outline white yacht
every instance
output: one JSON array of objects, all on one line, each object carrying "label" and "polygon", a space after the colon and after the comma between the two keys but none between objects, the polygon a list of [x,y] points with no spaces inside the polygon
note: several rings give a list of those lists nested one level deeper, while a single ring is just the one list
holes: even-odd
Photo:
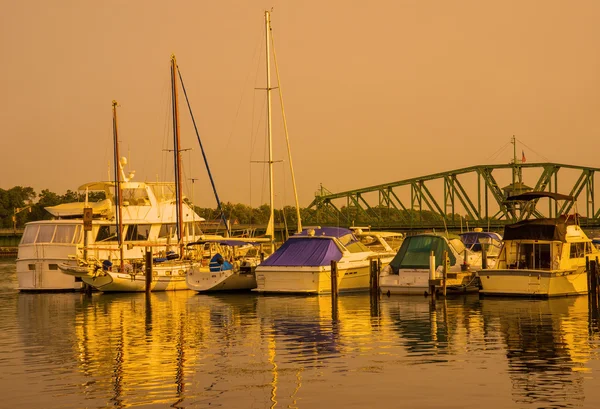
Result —
[{"label": "white yacht", "polygon": [[[429,282],[430,278],[440,281],[443,277],[443,253],[447,252],[448,260],[446,288],[448,293],[458,293],[477,292],[479,288],[479,282],[475,270],[481,266],[481,256],[466,248],[460,238],[436,233],[425,233],[406,237],[393,260],[381,271],[379,282],[381,292],[385,294],[414,294],[421,295],[430,293]],[[436,286],[436,290],[440,290],[441,284]]]},{"label": "white yacht", "polygon": [[[547,297],[586,294],[588,290],[588,278],[586,268],[586,258],[592,260],[600,257],[600,252],[579,226],[578,215],[572,214],[549,218],[527,219],[504,227],[503,244],[496,266],[492,269],[479,272],[482,287],[481,293],[485,295],[528,296]],[[515,201],[535,201],[545,197],[557,200],[573,200],[573,197],[547,192],[530,192],[508,198]]]},{"label": "white yacht", "polygon": [[[94,277],[77,277],[61,272],[59,264],[64,263],[73,267],[77,266],[76,259],[84,260],[84,248],[87,249],[86,259],[101,262],[107,260],[114,262],[120,258],[115,217],[114,181],[83,184],[79,189],[88,192],[103,192],[105,199],[94,203],[76,202],[45,208],[55,219],[27,223],[19,246],[16,264],[19,290],[24,291],[71,290],[80,289],[83,281],[92,284]],[[126,267],[127,274],[123,274],[123,279],[130,281],[139,275],[138,261],[144,260],[145,247],[152,247],[156,258],[166,259],[164,266],[171,275],[171,288],[177,280],[185,289],[185,276],[178,280],[174,279],[181,274],[178,270],[168,269],[168,251],[177,251],[175,188],[173,183],[122,181],[123,258],[132,268]],[[203,236],[199,225],[203,219],[184,202],[183,207],[184,242],[192,242]],[[91,208],[93,213],[92,228],[90,232],[83,232],[83,214],[85,206]],[[159,271],[159,264],[155,264],[155,274]],[[84,246],[84,235],[87,235],[87,246]],[[143,283],[145,278],[138,276]]]},{"label": "white yacht", "polygon": [[389,251],[377,252],[370,250],[348,229],[335,227],[318,227],[306,229],[292,236],[278,249],[256,268],[257,292],[284,293],[298,293],[315,294],[331,292],[331,261],[337,261],[338,268],[337,287],[339,292],[367,290],[370,286],[370,272],[371,260],[380,259],[383,266],[387,265],[393,257],[394,253]]}]

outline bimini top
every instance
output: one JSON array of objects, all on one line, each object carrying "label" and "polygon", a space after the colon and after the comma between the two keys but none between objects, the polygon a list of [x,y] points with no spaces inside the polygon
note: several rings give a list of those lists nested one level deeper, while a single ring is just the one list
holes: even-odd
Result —
[{"label": "bimini top", "polygon": [[536,191],[531,191],[533,192],[528,192],[516,195],[510,196],[505,201],[527,201],[534,200],[546,197],[556,200],[563,200],[572,201],[574,200],[573,196],[550,192]]},{"label": "bimini top", "polygon": [[503,239],[498,233],[492,232],[474,231],[459,234],[460,237],[465,246],[473,251],[481,251],[481,241],[494,243],[495,242],[499,242]]},{"label": "bimini top", "polygon": [[559,241],[566,242],[566,238],[567,226],[577,224],[574,216],[565,216],[563,215],[556,218],[548,218],[524,220],[510,225],[505,226],[503,238],[506,240],[536,240]]},{"label": "bimini top", "polygon": [[406,237],[394,259],[389,263],[393,271],[397,274],[399,269],[429,269],[430,265],[429,259],[432,251],[434,252],[436,266],[442,265],[443,252],[447,250],[451,265],[455,265],[457,260],[453,250],[450,245],[448,239],[443,236],[434,234],[420,234]]}]

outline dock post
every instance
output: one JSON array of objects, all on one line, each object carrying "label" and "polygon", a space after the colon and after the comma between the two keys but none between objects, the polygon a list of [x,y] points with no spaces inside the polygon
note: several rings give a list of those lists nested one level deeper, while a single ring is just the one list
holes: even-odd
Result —
[{"label": "dock post", "polygon": [[436,284],[435,269],[436,271],[435,262],[435,256],[433,251],[432,250],[430,254],[430,258],[429,262],[430,264],[429,273],[430,271],[429,280],[429,294],[432,298],[435,297],[435,290]]},{"label": "dock post", "polygon": [[448,266],[448,252],[444,250],[443,255],[443,296],[446,297],[447,291],[447,286]]},{"label": "dock post", "polygon": [[370,263],[370,289],[372,294],[377,294],[379,291],[379,260],[377,259],[372,259]]},{"label": "dock post", "polygon": [[333,260],[331,262],[331,275],[330,273],[331,281],[331,291],[332,313],[332,320],[336,322],[338,315],[337,311],[338,311],[337,307],[338,289],[337,281],[338,273],[338,268],[337,261]]},{"label": "dock post", "polygon": [[594,263],[594,268],[591,268],[592,272],[592,278],[591,276],[592,285],[590,289],[595,295],[598,290],[598,257],[596,257],[596,259]]},{"label": "dock post", "polygon": [[487,244],[483,244],[483,242],[481,246],[482,254],[482,269],[486,269],[488,268],[487,264]]},{"label": "dock post", "polygon": [[146,292],[150,292],[151,290],[152,277],[153,273],[152,266],[153,262],[152,257],[152,247],[146,247],[145,260],[145,288]]},{"label": "dock post", "polygon": [[338,271],[337,261],[333,260],[331,262],[331,275],[330,273],[331,281],[331,290],[332,298],[337,298],[338,292],[338,287],[337,283]]}]

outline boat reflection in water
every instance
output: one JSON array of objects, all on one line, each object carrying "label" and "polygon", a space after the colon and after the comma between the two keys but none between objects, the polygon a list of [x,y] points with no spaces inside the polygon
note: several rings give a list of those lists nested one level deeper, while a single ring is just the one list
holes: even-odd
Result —
[{"label": "boat reflection in water", "polygon": [[594,388],[594,366],[598,368],[598,322],[588,320],[587,297],[531,301],[525,300],[481,299],[476,295],[443,300],[410,296],[372,297],[368,294],[341,294],[335,304],[328,296],[265,296],[255,293],[233,294],[200,294],[190,291],[115,294],[10,294],[0,297],[0,310],[5,312],[0,325],[0,343],[6,347],[1,352],[0,394],[20,407],[72,408],[87,407],[278,407],[398,407],[399,395],[406,407],[425,408],[448,407],[448,397],[460,396],[454,407],[593,407],[600,402],[600,394]]},{"label": "boat reflection in water", "polygon": [[588,297],[571,297],[541,300],[522,300],[518,301],[503,299],[487,299],[481,304],[486,326],[497,327],[506,346],[509,374],[512,384],[513,398],[516,403],[548,408],[587,407],[585,401],[584,378],[591,370],[587,365],[590,355],[598,353],[591,349],[589,341],[590,327],[588,321]]},{"label": "boat reflection in water", "polygon": [[447,362],[449,355],[463,354],[469,344],[473,348],[483,337],[482,319],[478,313],[480,302],[478,295],[471,295],[434,302],[430,298],[409,296],[392,296],[382,306],[383,314],[388,317],[393,329],[398,333],[400,341],[406,351],[408,364],[421,364],[437,362]]}]

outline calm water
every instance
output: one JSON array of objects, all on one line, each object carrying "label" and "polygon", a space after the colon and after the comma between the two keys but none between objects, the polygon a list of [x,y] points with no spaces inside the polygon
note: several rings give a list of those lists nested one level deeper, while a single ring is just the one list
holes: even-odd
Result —
[{"label": "calm water", "polygon": [[379,303],[372,303],[369,294],[339,297],[336,315],[329,297],[272,297],[254,294],[200,295],[190,292],[139,294],[18,294],[14,260],[0,260],[0,408],[104,408],[108,407],[183,408],[402,408],[600,408],[600,340],[597,310],[589,307],[588,297],[536,301],[500,299],[459,298],[435,303],[420,297],[382,297]]}]

